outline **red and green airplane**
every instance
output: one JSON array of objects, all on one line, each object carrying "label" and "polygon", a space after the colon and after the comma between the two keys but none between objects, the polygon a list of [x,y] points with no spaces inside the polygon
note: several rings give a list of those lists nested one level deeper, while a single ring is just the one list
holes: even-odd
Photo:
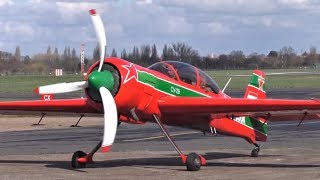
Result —
[{"label": "red and green airplane", "polygon": [[255,70],[243,98],[232,98],[221,91],[215,81],[204,72],[193,66],[181,62],[171,61],[161,61],[147,68],[132,63],[118,58],[105,58],[106,39],[103,24],[95,10],[90,10],[90,12],[100,46],[101,54],[100,61],[94,64],[88,71],[84,81],[49,85],[36,88],[35,91],[40,94],[54,94],[85,90],[86,97],[77,99],[58,99],[47,101],[36,100],[5,102],[0,102],[0,111],[30,112],[35,111],[42,112],[92,114],[104,114],[104,131],[103,138],[89,154],[79,151],[74,153],[71,163],[74,168],[82,168],[92,161],[93,156],[101,147],[103,152],[109,151],[115,139],[118,122],[123,122],[135,124],[143,124],[147,122],[157,123],[167,138],[181,157],[182,163],[186,165],[187,170],[194,171],[199,170],[201,165],[205,165],[205,158],[193,152],[186,156],[178,147],[170,136],[164,125],[184,127],[210,133],[216,133],[243,138],[255,146],[250,155],[257,158],[260,148],[257,141],[267,141],[267,121],[298,120],[302,121],[320,119],[320,100],[315,99],[307,100],[296,100],[266,99],[265,84],[265,74],[259,70]]}]

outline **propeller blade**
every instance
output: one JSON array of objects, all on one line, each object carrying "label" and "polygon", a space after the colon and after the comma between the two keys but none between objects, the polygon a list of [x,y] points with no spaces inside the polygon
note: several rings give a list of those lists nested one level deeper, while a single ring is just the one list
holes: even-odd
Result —
[{"label": "propeller blade", "polygon": [[104,87],[100,87],[99,89],[102,100],[104,111],[104,131],[102,145],[102,152],[108,152],[110,149],[114,141],[116,135],[118,120],[117,108],[115,103],[114,98],[108,89]]},{"label": "propeller blade", "polygon": [[79,81],[79,82],[61,83],[49,85],[43,86],[41,86],[35,89],[35,93],[40,94],[56,94],[72,92],[76,91],[81,90],[87,87],[88,85],[87,81]]},{"label": "propeller blade", "polygon": [[103,23],[99,15],[100,14],[97,14],[95,9],[92,9],[88,12],[90,12],[91,17],[96,33],[97,38],[99,43],[100,49],[100,62],[98,71],[100,72],[101,71],[105,56],[106,44],[107,46],[105,31]]}]

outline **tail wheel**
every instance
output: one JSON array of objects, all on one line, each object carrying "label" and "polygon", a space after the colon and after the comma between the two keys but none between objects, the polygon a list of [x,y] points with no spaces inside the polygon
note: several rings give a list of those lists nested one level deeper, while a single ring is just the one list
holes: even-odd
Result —
[{"label": "tail wheel", "polygon": [[189,171],[196,171],[200,170],[201,164],[201,159],[199,155],[195,153],[190,153],[187,157],[186,164],[188,172]]},{"label": "tail wheel", "polygon": [[258,157],[259,155],[260,148],[259,147],[255,147],[251,152],[251,157]]},{"label": "tail wheel", "polygon": [[78,162],[78,159],[86,156],[87,154],[85,152],[81,151],[77,151],[73,154],[71,163],[73,168],[84,168],[86,167],[86,163],[84,163]]}]

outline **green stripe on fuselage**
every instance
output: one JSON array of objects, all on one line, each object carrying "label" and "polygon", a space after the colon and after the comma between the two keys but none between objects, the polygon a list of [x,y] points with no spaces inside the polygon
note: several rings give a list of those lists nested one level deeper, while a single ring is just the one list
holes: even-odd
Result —
[{"label": "green stripe on fuselage", "polygon": [[140,82],[148,85],[151,86],[157,90],[158,90],[165,93],[176,96],[191,97],[208,97],[205,95],[200,93],[184,87],[182,86],[180,86],[169,81],[164,80],[146,72],[141,71],[137,71],[138,77],[138,81]]}]

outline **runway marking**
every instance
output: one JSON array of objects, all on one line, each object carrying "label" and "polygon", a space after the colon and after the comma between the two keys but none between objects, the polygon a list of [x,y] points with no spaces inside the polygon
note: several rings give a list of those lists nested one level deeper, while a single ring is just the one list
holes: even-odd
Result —
[{"label": "runway marking", "polygon": [[[275,127],[288,126],[296,126],[299,124],[297,123],[287,123],[285,124],[276,124],[270,125],[270,124],[267,126],[271,127]],[[320,121],[313,121],[311,122],[304,122],[300,125],[307,124],[313,124],[320,123]]]},{"label": "runway marking", "polygon": [[[132,139],[127,140],[123,140],[123,142],[133,142],[147,140],[159,139],[165,137],[164,135],[161,135],[157,136],[153,136],[144,138]],[[192,134],[196,134],[200,133],[199,134],[203,132],[197,132],[193,131],[191,132],[185,132],[173,134],[170,135],[171,137],[176,136],[187,135]]]}]

